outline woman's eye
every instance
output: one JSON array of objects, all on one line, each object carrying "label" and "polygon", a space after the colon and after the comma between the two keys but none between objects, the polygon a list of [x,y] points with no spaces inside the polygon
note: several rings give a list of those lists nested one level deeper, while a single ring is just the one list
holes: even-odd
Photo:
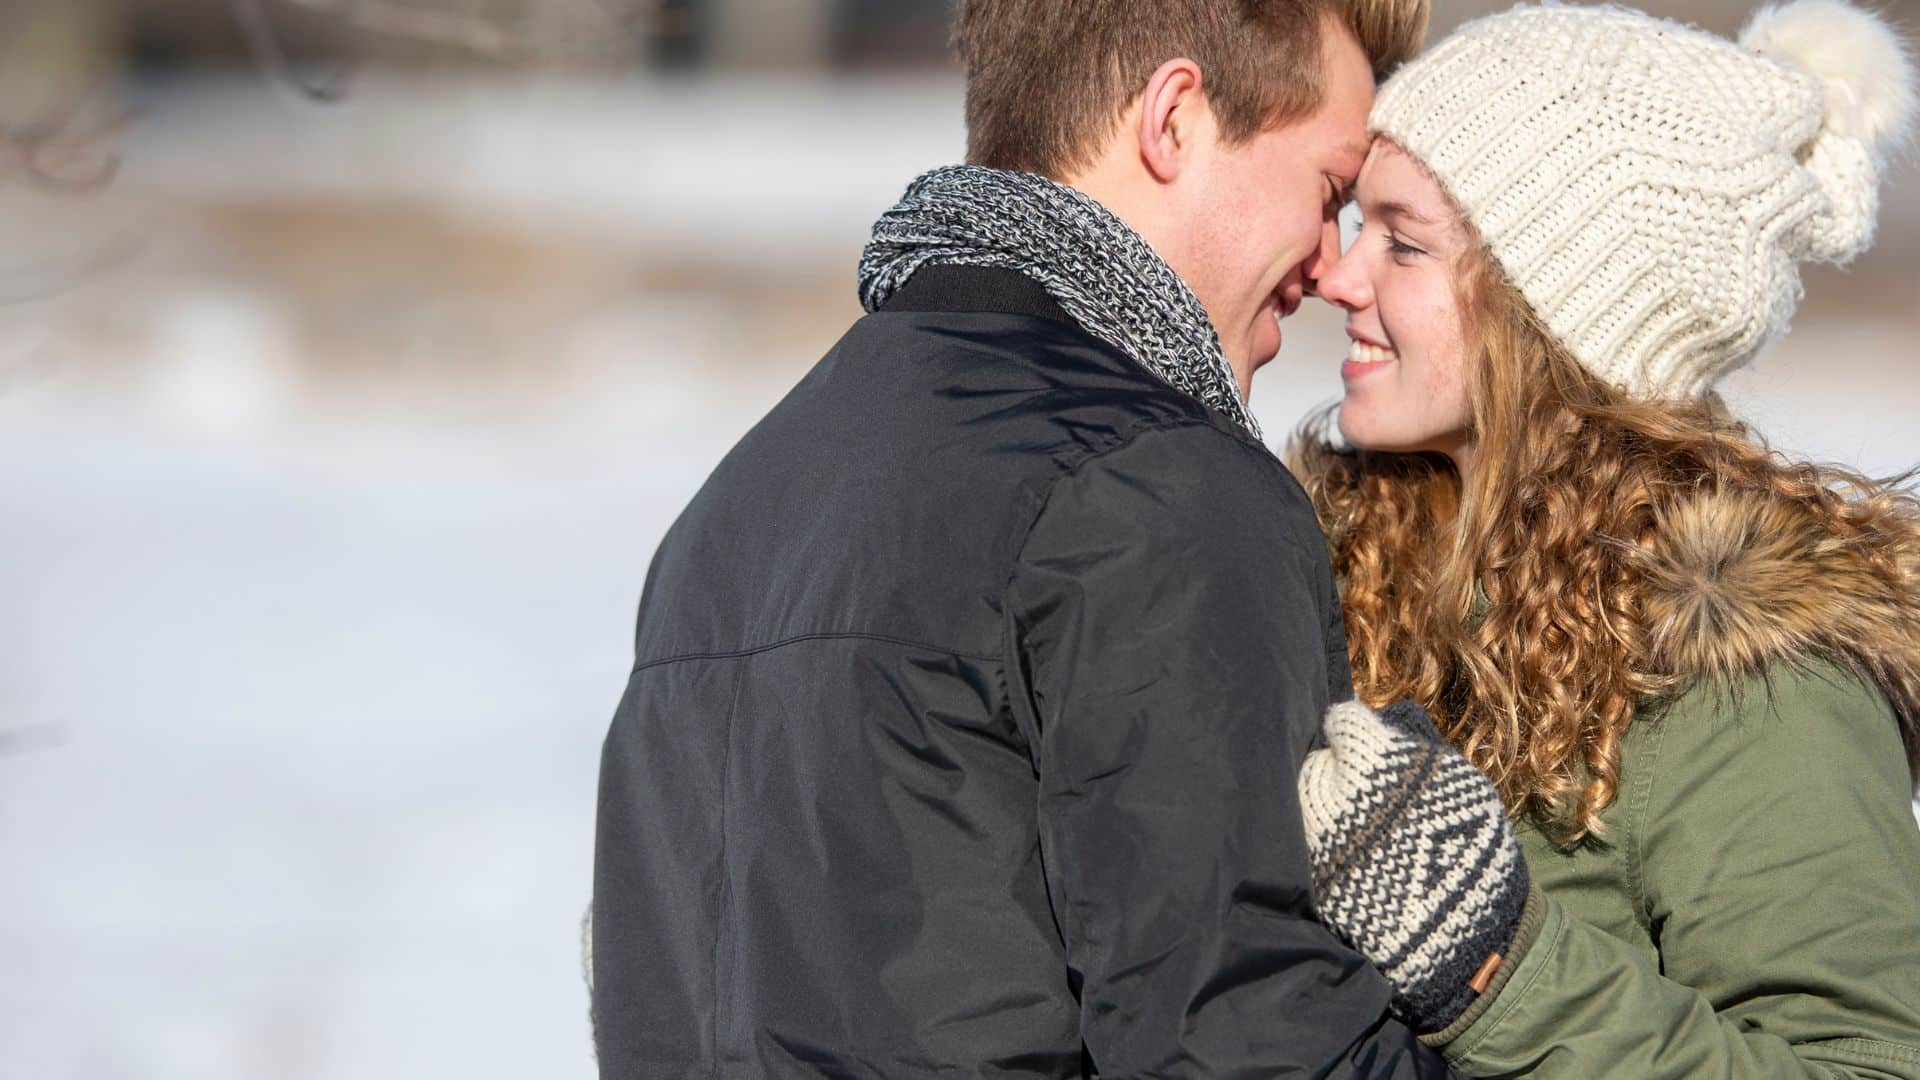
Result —
[{"label": "woman's eye", "polygon": [[1396,256],[1415,255],[1423,255],[1427,253],[1422,250],[1406,244],[1392,233],[1387,233],[1387,242],[1390,253]]}]

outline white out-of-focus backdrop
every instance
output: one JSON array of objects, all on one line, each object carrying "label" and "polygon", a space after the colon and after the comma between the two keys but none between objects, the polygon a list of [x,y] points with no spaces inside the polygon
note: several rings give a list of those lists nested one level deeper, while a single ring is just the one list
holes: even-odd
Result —
[{"label": "white out-of-focus backdrop", "polygon": [[[382,0],[28,0],[0,11],[0,476],[0,1077],[28,1080],[317,1080],[591,1076],[576,934],[589,889],[597,747],[625,679],[632,614],[652,546],[714,462],[857,317],[852,267],[868,224],[918,172],[961,156],[960,84],[945,55],[945,0],[501,0],[427,7]],[[1731,399],[1781,446],[1887,473],[1920,462],[1920,172],[1905,165],[1889,191],[1881,248],[1849,272],[1813,272],[1795,333],[1731,386]],[[1340,318],[1310,306],[1255,385],[1256,411],[1275,438],[1339,389]],[[1656,9],[1731,32],[1742,5],[1695,0]],[[1496,5],[1439,1],[1437,31]]]}]

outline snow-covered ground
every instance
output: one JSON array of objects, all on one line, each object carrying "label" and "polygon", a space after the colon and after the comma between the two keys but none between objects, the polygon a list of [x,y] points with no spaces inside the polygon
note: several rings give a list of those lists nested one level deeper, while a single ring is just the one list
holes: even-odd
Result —
[{"label": "snow-covered ground", "polygon": [[[86,203],[13,198],[5,207],[12,236],[38,236],[29,270],[86,264],[94,249],[119,253],[54,295],[0,306],[0,853],[0,1076],[25,1080],[344,1080],[591,1076],[575,932],[588,893],[597,746],[623,682],[633,608],[652,545],[721,453],[798,377],[852,315],[851,263],[866,223],[917,172],[960,154],[958,85],[948,82],[424,86],[374,80],[333,111],[298,107],[244,82],[144,90],[114,188]],[[1733,394],[1784,445],[1887,472],[1920,460],[1911,261],[1813,278],[1803,326]],[[1272,438],[1338,389],[1339,318],[1313,311],[1288,326],[1288,346],[1256,383],[1257,409]],[[1893,209],[1905,221],[1920,198],[1910,187]]]}]

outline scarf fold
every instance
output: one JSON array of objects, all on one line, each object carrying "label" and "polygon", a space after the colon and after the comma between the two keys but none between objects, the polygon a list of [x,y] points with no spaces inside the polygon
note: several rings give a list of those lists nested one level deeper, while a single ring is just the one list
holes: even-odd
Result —
[{"label": "scarf fold", "polygon": [[859,296],[866,311],[877,311],[921,266],[966,265],[1013,269],[1037,281],[1087,332],[1122,352],[1160,379],[1227,417],[1258,440],[1261,434],[1243,399],[1217,333],[1196,295],[1147,242],[1110,211],[1082,192],[1035,174],[970,166],[951,166],[930,171],[912,182],[901,201],[877,220],[859,265]]}]

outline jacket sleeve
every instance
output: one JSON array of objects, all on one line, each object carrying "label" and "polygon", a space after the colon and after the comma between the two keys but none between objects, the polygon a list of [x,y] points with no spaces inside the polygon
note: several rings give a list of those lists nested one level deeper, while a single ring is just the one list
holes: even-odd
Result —
[{"label": "jacket sleeve", "polygon": [[1208,426],[1157,428],[1082,461],[1054,481],[1017,557],[1005,595],[1012,707],[1035,752],[1041,857],[1080,1007],[1083,1041],[1100,1076],[1165,1078],[1292,1075],[1451,1076],[1443,1061],[1388,1014],[1389,988],[1378,972],[1313,919],[1307,856],[1295,787],[1300,762],[1333,692],[1346,693],[1342,640],[1323,541],[1302,492],[1272,456]]},{"label": "jacket sleeve", "polygon": [[1641,778],[1623,777],[1623,798],[1630,799],[1628,844],[1657,958],[1572,917],[1549,898],[1539,936],[1480,1017],[1443,1047],[1450,1060],[1470,1075],[1797,1078],[1920,1078],[1920,834],[1909,808],[1911,784],[1893,717],[1883,697],[1831,666],[1799,671],[1782,668],[1742,689],[1729,710],[1712,694],[1696,690],[1655,723]]}]

